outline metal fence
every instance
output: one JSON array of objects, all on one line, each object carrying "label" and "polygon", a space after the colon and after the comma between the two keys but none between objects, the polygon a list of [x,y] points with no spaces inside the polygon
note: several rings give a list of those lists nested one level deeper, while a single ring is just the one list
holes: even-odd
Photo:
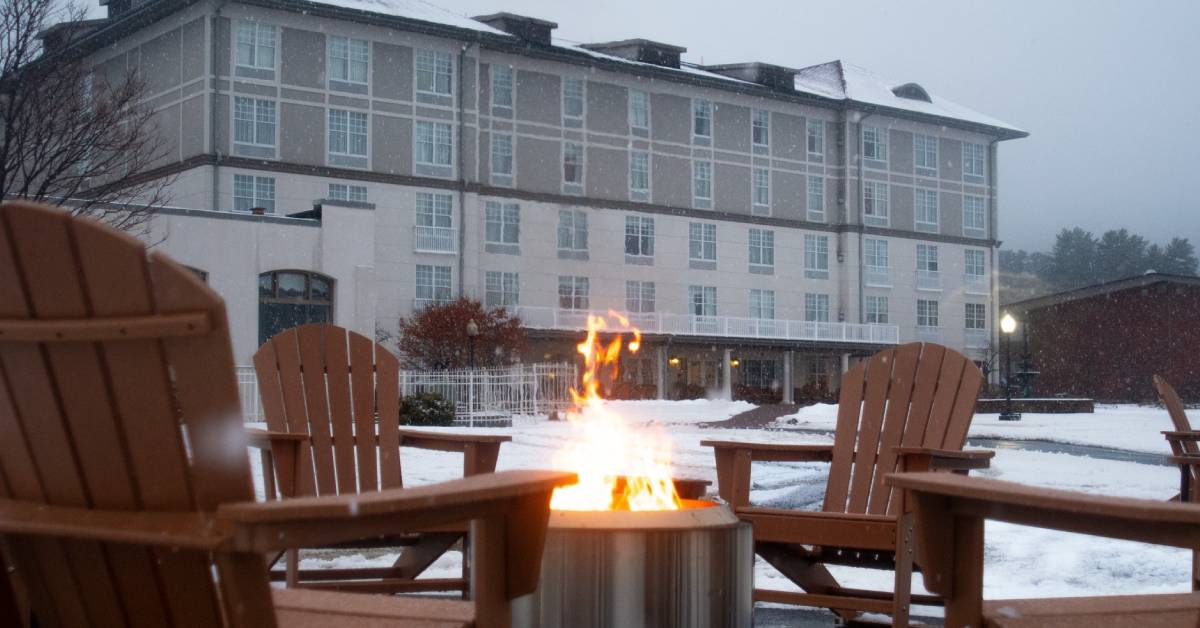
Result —
[{"label": "metal fence", "polygon": [[[565,410],[571,403],[570,388],[577,381],[577,366],[564,363],[537,363],[502,367],[436,371],[400,371],[399,388],[402,396],[428,392],[437,393],[455,405],[457,423],[470,426],[506,423],[515,415],[533,415]],[[247,422],[263,421],[257,382],[253,366],[238,366],[237,374],[243,414]]]}]

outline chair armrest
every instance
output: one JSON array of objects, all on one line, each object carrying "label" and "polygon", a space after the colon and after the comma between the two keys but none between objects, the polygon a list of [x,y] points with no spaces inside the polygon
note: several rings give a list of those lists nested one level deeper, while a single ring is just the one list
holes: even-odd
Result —
[{"label": "chair armrest", "polygon": [[211,513],[196,512],[124,511],[76,508],[0,498],[0,533],[39,536],[118,543],[138,544],[186,549],[215,550],[223,547],[232,539],[232,528],[215,520]]},{"label": "chair armrest", "polygon": [[989,468],[991,460],[996,452],[989,450],[951,450],[921,447],[902,447],[893,448],[897,455],[900,464],[899,468],[904,471],[951,470],[960,470],[983,469]]},{"label": "chair armrest", "polygon": [[701,446],[713,447],[716,460],[719,495],[733,507],[749,506],[749,496],[751,480],[751,461],[832,461],[833,444],[766,444],[725,441],[704,440],[700,442]]},{"label": "chair armrest", "polygon": [[308,433],[277,432],[253,428],[246,428],[245,431],[248,441],[248,445],[253,448],[260,449],[270,449],[272,445],[285,443],[302,442],[309,438]]},{"label": "chair armrest", "polygon": [[1175,455],[1167,456],[1168,463],[1184,467],[1200,467],[1200,455],[1190,454],[1192,455]]},{"label": "chair armrest", "polygon": [[499,450],[502,443],[511,441],[511,437],[506,435],[469,434],[431,432],[416,430],[400,429],[401,445],[437,451],[460,452],[464,454],[463,477],[494,472],[498,460]]},{"label": "chair armrest", "polygon": [[1168,441],[1197,442],[1200,442],[1200,431],[1163,431],[1162,433]]}]

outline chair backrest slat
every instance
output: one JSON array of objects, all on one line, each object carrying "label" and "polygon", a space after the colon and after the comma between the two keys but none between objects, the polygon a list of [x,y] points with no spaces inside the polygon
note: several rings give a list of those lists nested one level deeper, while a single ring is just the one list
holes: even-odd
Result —
[{"label": "chair backrest slat", "polygon": [[295,328],[300,358],[302,384],[308,421],[307,430],[310,436],[319,494],[330,495],[338,493],[332,442],[330,407],[328,403],[326,375],[324,367],[322,335],[319,326],[304,325]]},{"label": "chair backrest slat", "polygon": [[[350,388],[356,436],[356,450],[359,463],[360,485],[362,491],[371,491],[380,489],[379,467],[386,464],[391,458],[388,453],[388,446],[377,447],[374,438],[377,432],[376,422],[374,373],[375,345],[366,338],[357,334],[348,334],[348,355],[350,375]],[[387,476],[386,470],[382,475]]]},{"label": "chair backrest slat", "polygon": [[898,446],[904,434],[909,415],[909,406],[921,351],[920,344],[908,344],[895,349],[893,360],[889,396],[879,448],[879,455],[874,471],[874,479],[867,508],[868,514],[883,514],[888,508],[888,493],[884,484],[885,470],[896,468],[897,456],[893,448]]},{"label": "chair backrest slat", "polygon": [[334,420],[335,417],[353,417],[353,410],[350,398],[350,371],[348,357],[346,330],[335,326],[321,326],[318,330],[323,336],[324,358],[330,415],[337,474],[338,494],[352,494],[358,492],[357,450],[354,431],[355,425],[352,420]]},{"label": "chair backrest slat", "polygon": [[866,390],[860,422],[852,472],[852,481],[847,510],[851,512],[864,512],[868,501],[879,449],[880,434],[883,426],[883,417],[889,397],[894,350],[886,350],[877,354],[868,361],[866,371]]},{"label": "chair backrest slat", "polygon": [[[1172,421],[1175,431],[1193,431],[1186,413],[1181,399],[1173,386],[1160,376],[1154,375],[1152,379],[1154,386]],[[1195,441],[1183,440],[1185,441],[1170,441],[1174,455],[1193,455],[1200,454],[1200,449]]]},{"label": "chair backrest slat", "polygon": [[850,475],[857,437],[857,430],[862,408],[865,380],[865,364],[860,364],[852,368],[843,375],[839,396],[838,414],[831,465],[827,483],[824,510],[834,511],[844,508],[849,490]]},{"label": "chair backrest slat", "polygon": [[379,436],[381,465],[384,488],[397,488],[403,485],[400,455],[399,416],[399,363],[396,357],[380,345],[374,345],[377,383],[376,394],[376,409],[379,419]]}]

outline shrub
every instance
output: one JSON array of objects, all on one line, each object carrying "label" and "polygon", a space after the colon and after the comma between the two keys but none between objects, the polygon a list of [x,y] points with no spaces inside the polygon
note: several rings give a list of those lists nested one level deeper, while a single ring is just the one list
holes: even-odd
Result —
[{"label": "shrub", "polygon": [[450,426],[453,422],[455,415],[454,404],[444,398],[440,394],[432,392],[426,392],[407,396],[401,398],[400,413],[400,424],[405,425],[430,426]]}]

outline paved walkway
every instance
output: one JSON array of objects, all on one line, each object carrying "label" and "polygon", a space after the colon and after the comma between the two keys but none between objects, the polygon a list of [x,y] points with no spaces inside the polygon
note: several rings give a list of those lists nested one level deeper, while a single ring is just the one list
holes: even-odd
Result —
[{"label": "paved walkway", "polygon": [[800,407],[795,404],[771,404],[758,406],[750,410],[739,413],[728,419],[720,421],[701,423],[701,427],[755,429],[767,427],[780,417],[795,413]]}]

